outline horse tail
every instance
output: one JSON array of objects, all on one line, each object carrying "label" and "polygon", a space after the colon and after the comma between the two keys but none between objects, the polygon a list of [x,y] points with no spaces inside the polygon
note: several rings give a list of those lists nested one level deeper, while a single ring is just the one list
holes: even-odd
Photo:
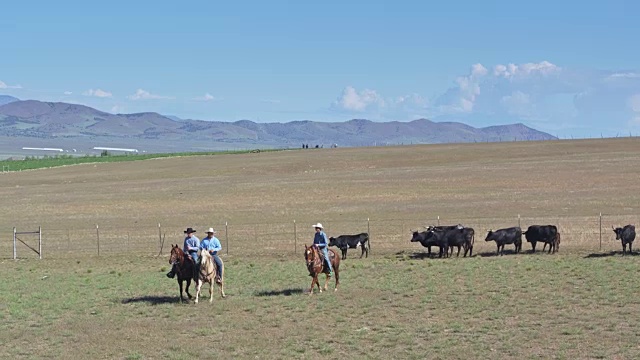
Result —
[{"label": "horse tail", "polygon": [[225,268],[223,260],[222,260],[219,255],[218,257],[220,261],[221,267],[219,270],[219,276],[222,282],[223,279],[224,273],[224,268]]}]

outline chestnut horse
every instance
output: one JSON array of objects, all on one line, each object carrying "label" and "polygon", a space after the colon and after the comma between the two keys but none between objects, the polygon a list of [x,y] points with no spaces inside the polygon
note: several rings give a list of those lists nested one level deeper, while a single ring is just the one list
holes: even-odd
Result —
[{"label": "chestnut horse", "polygon": [[196,281],[196,294],[195,303],[199,303],[198,302],[199,297],[203,283],[208,283],[210,287],[209,291],[210,295],[210,304],[213,300],[213,290],[214,282],[216,282],[220,288],[220,293],[222,298],[227,297],[224,293],[223,284],[224,280],[223,275],[224,271],[220,271],[220,279],[219,281],[216,279],[217,271],[216,265],[212,257],[209,252],[204,250],[200,252],[201,259],[200,263],[200,267],[198,277]]},{"label": "chestnut horse", "polygon": [[176,264],[176,277],[179,285],[180,293],[180,301],[182,302],[185,300],[183,296],[183,282],[186,281],[186,287],[185,291],[189,299],[193,298],[190,294],[188,290],[192,280],[194,276],[194,272],[195,266],[194,261],[184,253],[182,249],[177,244],[172,246],[169,262],[172,265]]},{"label": "chestnut horse", "polygon": [[[322,289],[319,284],[318,275],[321,273],[325,273],[326,277],[324,288],[325,292],[327,289],[329,277],[329,270],[323,260],[320,250],[316,244],[308,247],[305,244],[305,258],[308,271],[313,278],[309,291],[309,295],[312,295],[314,284],[316,284],[321,293]],[[339,280],[339,272],[340,258],[333,249],[328,249],[329,256],[332,268],[335,274],[335,279],[336,279],[334,292],[338,290]]]}]

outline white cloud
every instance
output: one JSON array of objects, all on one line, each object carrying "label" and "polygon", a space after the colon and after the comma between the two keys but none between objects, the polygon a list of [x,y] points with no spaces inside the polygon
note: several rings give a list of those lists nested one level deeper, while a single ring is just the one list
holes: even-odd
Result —
[{"label": "white cloud", "polygon": [[138,89],[135,94],[129,96],[127,97],[131,100],[152,100],[169,99],[173,99],[173,97],[157,95],[151,93],[147,91],[142,89]]},{"label": "white cloud", "polygon": [[519,116],[526,117],[531,115],[531,110],[532,105],[530,96],[520,91],[515,91],[510,95],[505,95],[499,100],[509,114]]},{"label": "white cloud", "polygon": [[72,95],[72,92],[70,91],[66,91],[62,94],[69,96],[67,95]]},{"label": "white cloud", "polygon": [[471,71],[471,75],[475,77],[480,77],[485,75],[489,72],[488,71],[482,64],[477,63],[477,64],[472,65]]},{"label": "white cloud", "polygon": [[99,89],[89,89],[83,93],[83,95],[88,96],[90,96],[102,98],[111,98],[113,93]]},{"label": "white cloud", "polygon": [[417,117],[421,117],[425,116],[424,110],[428,104],[428,100],[424,97],[417,94],[412,94],[395,97],[384,97],[374,90],[366,89],[359,91],[352,86],[348,86],[343,89],[342,94],[330,105],[333,110],[354,114],[355,113],[367,116],[372,116],[378,118],[394,117],[399,115],[404,118],[410,116]]},{"label": "white cloud", "polygon": [[9,85],[5,83],[2,81],[0,81],[0,89],[22,89],[22,86],[20,85]]},{"label": "white cloud", "polygon": [[623,73],[614,73],[610,75],[609,75],[607,79],[611,80],[620,79],[636,79],[640,78],[640,73],[630,72],[625,72]]},{"label": "white cloud", "polygon": [[499,64],[494,67],[493,75],[496,77],[510,78],[519,77],[525,77],[533,75],[549,76],[550,75],[556,74],[561,71],[560,67],[547,61],[543,61],[539,63],[527,63],[519,65],[513,64],[511,63],[507,65]]},{"label": "white cloud", "polygon": [[110,109],[110,113],[114,114],[123,113],[124,113],[124,107],[123,107],[119,105],[115,105]]},{"label": "white cloud", "polygon": [[640,71],[634,70],[617,71],[574,69],[559,66],[548,61],[518,64],[510,63],[487,66],[480,64],[473,64],[466,74],[456,77],[452,86],[430,99],[417,94],[409,96],[389,97],[375,90],[366,89],[359,91],[351,87],[346,87],[331,107],[342,111],[360,113],[364,116],[387,120],[410,120],[406,117],[426,116],[437,121],[463,121],[473,126],[483,126],[495,124],[521,122],[531,124],[542,130],[546,129],[556,134],[565,129],[575,136],[580,129],[586,134],[625,131],[630,125],[640,126]]},{"label": "white cloud", "polygon": [[359,92],[351,86],[347,86],[341,95],[334,103],[334,107],[350,111],[361,112],[375,108],[383,107],[385,104],[384,100],[374,91],[369,89],[365,89]]},{"label": "white cloud", "polygon": [[201,101],[210,101],[219,100],[219,99],[215,97],[208,93],[204,93],[206,94],[200,97],[196,97],[192,100]]}]

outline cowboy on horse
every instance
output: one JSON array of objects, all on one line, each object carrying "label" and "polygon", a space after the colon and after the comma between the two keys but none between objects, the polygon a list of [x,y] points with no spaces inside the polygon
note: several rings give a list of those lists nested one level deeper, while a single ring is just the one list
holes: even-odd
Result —
[{"label": "cowboy on horse", "polygon": [[203,238],[200,244],[200,249],[209,253],[212,257],[215,263],[217,269],[216,282],[220,282],[221,278],[222,278],[223,266],[222,262],[218,254],[222,249],[220,241],[213,235],[217,232],[211,227],[206,231],[207,237]]},{"label": "cowboy on horse", "polygon": [[314,236],[313,245],[315,245],[321,250],[322,258],[325,263],[328,270],[329,270],[328,275],[330,277],[332,273],[333,269],[332,268],[331,263],[328,252],[328,239],[326,235],[323,230],[323,225],[320,223],[316,223],[318,224],[313,225],[316,231]]},{"label": "cowboy on horse", "polygon": [[[197,231],[189,227],[183,232],[187,235],[185,236],[183,249],[184,253],[190,257],[194,264],[194,271],[193,278],[196,279],[198,272],[198,265],[199,263],[198,252],[200,245],[200,240],[193,234]],[[176,275],[176,264],[173,264],[172,268],[166,275],[167,277],[172,278]]]}]

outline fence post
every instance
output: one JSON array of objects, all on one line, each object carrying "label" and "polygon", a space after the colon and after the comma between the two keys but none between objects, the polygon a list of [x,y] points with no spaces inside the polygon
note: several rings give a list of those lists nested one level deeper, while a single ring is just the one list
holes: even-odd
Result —
[{"label": "fence post", "polygon": [[100,255],[100,248],[99,233],[99,229],[98,224],[96,224],[96,228],[97,242],[97,251],[99,257]]},{"label": "fence post", "polygon": [[17,258],[16,241],[16,227],[14,227],[13,230],[13,259],[16,260]]},{"label": "fence post", "polygon": [[225,222],[225,230],[226,248],[226,253],[228,256],[229,252],[229,248],[228,231],[228,222]]},{"label": "fence post", "polygon": [[298,253],[297,252],[297,231],[296,220],[293,220],[294,230],[294,254]]},{"label": "fence post", "polygon": [[42,235],[41,226],[39,226],[39,232],[38,230],[39,236],[38,242],[39,244],[38,252],[39,254],[39,259],[42,259]]},{"label": "fence post", "polygon": [[368,248],[370,253],[371,236],[370,231],[370,220],[371,219],[367,218],[367,232],[369,236],[369,246]]},{"label": "fence post", "polygon": [[521,217],[519,213],[518,216],[518,227],[521,227]]},{"label": "fence post", "polygon": [[[158,223],[159,237],[159,244],[162,249],[162,236],[161,225],[162,224]],[[161,250],[160,251],[161,253]]]},{"label": "fence post", "polygon": [[602,214],[600,211],[599,216],[599,244],[600,242],[599,249],[601,252],[602,248]]},{"label": "fence post", "polygon": [[437,216],[437,226],[440,226],[440,216]]}]

